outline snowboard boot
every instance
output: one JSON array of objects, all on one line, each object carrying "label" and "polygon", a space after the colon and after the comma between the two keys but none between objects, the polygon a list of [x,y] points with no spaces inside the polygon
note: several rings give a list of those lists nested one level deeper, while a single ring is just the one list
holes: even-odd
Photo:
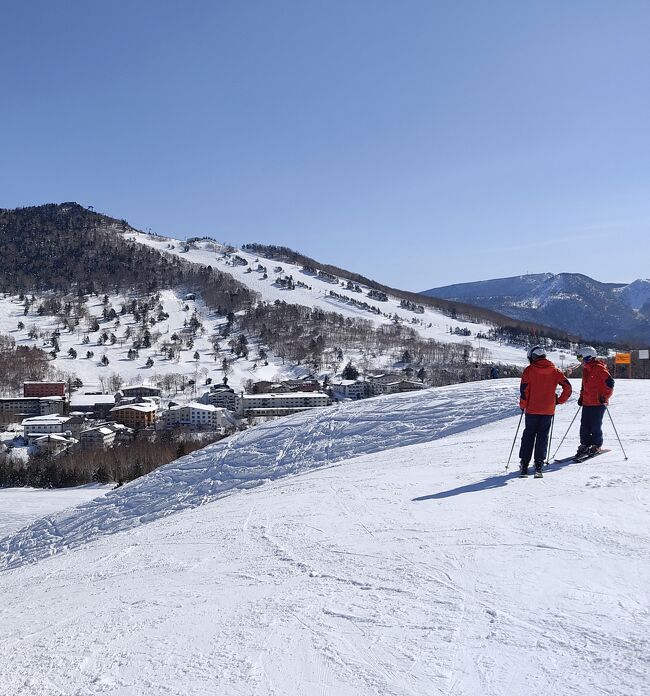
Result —
[{"label": "snowboard boot", "polygon": [[528,462],[524,462],[523,459],[520,463],[520,472],[519,477],[522,478],[528,477]]},{"label": "snowboard boot", "polygon": [[542,478],[543,476],[542,469],[543,465],[543,461],[536,461],[535,464],[535,471],[534,478]]}]

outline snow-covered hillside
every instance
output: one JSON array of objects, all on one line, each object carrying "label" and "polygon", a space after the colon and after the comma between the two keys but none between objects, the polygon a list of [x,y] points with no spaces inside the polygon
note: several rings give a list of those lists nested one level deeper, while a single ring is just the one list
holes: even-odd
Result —
[{"label": "snow-covered hillside", "polygon": [[[611,410],[630,459],[625,462],[607,421],[605,439],[614,451],[586,464],[552,465],[542,480],[522,480],[503,469],[516,427],[516,380],[501,380],[375,399],[288,418],[244,433],[171,464],[90,504],[36,522],[2,542],[3,563],[14,568],[0,573],[0,642],[6,659],[0,661],[0,693],[4,696],[110,693],[122,695],[313,694],[541,695],[648,694],[649,677],[649,475],[645,468],[650,438],[648,424],[637,416],[648,400],[648,382],[619,381]],[[575,399],[557,412],[556,436],[563,434],[576,410]],[[573,451],[578,436],[575,424],[563,449]]]},{"label": "snow-covered hillside", "polygon": [[[395,314],[424,337],[448,343],[468,343],[477,349],[483,349],[483,360],[522,365],[526,363],[525,351],[520,348],[479,339],[474,335],[478,332],[487,332],[491,326],[458,321],[426,306],[423,313],[416,313],[400,307],[400,300],[389,296],[387,301],[380,301],[367,298],[368,288],[361,283],[359,294],[327,280],[304,272],[301,266],[269,259],[237,249],[231,256],[238,256],[247,261],[247,265],[236,265],[223,254],[224,247],[215,242],[207,241],[194,242],[188,251],[184,251],[185,241],[129,231],[128,238],[164,252],[177,255],[189,262],[215,267],[220,271],[229,274],[256,292],[267,302],[281,301],[317,308],[351,317],[367,319],[379,325],[389,323]],[[382,314],[371,313],[352,304],[329,296],[332,290],[344,296],[358,300],[365,301],[381,310]],[[277,284],[277,279],[292,275],[295,281],[300,281],[307,287],[299,286],[290,291]],[[470,328],[473,335],[468,337],[448,333],[451,328]],[[267,279],[263,273],[255,270],[260,264],[267,269]]]},{"label": "snow-covered hillside", "polygon": [[[128,354],[133,341],[126,338],[127,332],[136,332],[140,325],[131,315],[119,316],[117,320],[105,320],[102,315],[104,304],[101,296],[92,298],[87,302],[88,317],[75,331],[61,330],[58,340],[60,350],[57,357],[49,363],[56,370],[79,377],[85,385],[102,385],[109,391],[108,383],[110,375],[118,374],[126,384],[156,381],[160,376],[174,374],[183,375],[196,381],[198,394],[207,377],[218,383],[223,379],[222,362],[225,357],[229,363],[229,383],[239,390],[247,380],[259,380],[291,377],[300,373],[267,351],[267,365],[255,360],[256,352],[252,337],[250,360],[236,359],[229,349],[225,339],[220,339],[220,351],[215,355],[211,339],[225,322],[224,318],[211,311],[198,296],[193,300],[185,300],[183,290],[160,290],[160,303],[167,318],[151,327],[151,333],[161,335],[149,348],[140,348],[136,359],[129,359]],[[62,326],[56,316],[38,316],[33,309],[25,316],[22,302],[15,296],[0,296],[0,332],[13,337],[17,345],[35,346],[49,352],[51,348],[50,334]],[[175,335],[182,335],[188,321],[195,312],[203,325],[203,330],[192,337],[192,348],[183,348],[176,359],[169,359],[161,349]],[[109,296],[107,305],[119,311],[121,305],[135,299],[127,296]],[[116,342],[98,343],[102,334],[115,334]],[[91,334],[88,330],[88,322],[93,318],[97,319],[99,329]],[[69,355],[70,348],[76,352],[76,359]],[[108,361],[105,366],[100,362],[105,355]],[[94,354],[92,358],[85,357],[89,350]],[[188,399],[193,396],[192,390],[188,390]],[[89,343],[83,343],[85,338],[91,339]],[[148,359],[152,360],[151,366],[147,366]]]}]

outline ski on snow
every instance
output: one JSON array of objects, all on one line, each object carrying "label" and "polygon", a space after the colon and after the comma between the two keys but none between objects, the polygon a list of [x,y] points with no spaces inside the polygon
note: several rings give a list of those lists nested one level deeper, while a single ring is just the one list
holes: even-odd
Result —
[{"label": "ski on snow", "polygon": [[574,462],[579,463],[611,451],[610,449],[603,449],[593,454],[586,454],[578,457],[574,455],[560,459],[555,459],[552,463],[558,464],[570,462]]}]

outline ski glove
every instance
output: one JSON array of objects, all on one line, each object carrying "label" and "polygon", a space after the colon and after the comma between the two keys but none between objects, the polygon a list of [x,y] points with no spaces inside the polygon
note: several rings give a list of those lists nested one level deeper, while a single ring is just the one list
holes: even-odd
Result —
[{"label": "ski glove", "polygon": [[582,405],[582,398],[581,396],[578,400],[578,406],[581,407]]},{"label": "ski glove", "polygon": [[599,402],[602,406],[603,405],[606,403],[606,400],[604,396],[600,395],[599,398]]}]

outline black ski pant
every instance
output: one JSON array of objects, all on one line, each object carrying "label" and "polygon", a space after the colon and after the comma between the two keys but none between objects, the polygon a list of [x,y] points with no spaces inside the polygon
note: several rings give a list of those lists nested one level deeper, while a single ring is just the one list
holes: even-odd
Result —
[{"label": "black ski pant", "polygon": [[583,406],[582,409],[580,431],[580,443],[583,445],[601,447],[603,443],[602,423],[606,407],[605,405],[599,405],[597,406]]},{"label": "black ski pant", "polygon": [[534,452],[534,461],[537,463],[543,463],[546,458],[548,446],[549,433],[553,416],[549,415],[530,414],[526,413],[525,418],[525,427],[523,432],[519,454],[520,459],[523,464],[528,465]]}]

